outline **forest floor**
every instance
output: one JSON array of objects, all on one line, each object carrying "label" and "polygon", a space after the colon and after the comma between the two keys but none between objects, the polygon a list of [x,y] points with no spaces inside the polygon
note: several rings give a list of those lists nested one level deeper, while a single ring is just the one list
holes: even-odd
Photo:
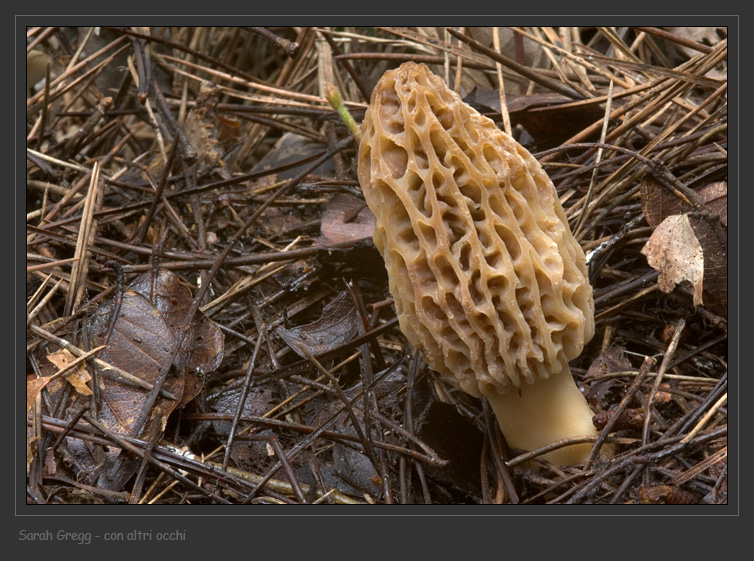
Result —
[{"label": "forest floor", "polygon": [[[109,503],[206,504],[226,503],[529,504],[723,504],[727,502],[727,41],[724,28],[499,28],[448,28],[38,28],[28,28],[27,169],[27,501],[36,504]],[[587,256],[595,306],[595,335],[570,368],[594,412],[599,444],[589,462],[564,468],[506,445],[488,403],[462,392],[429,368],[399,329],[382,259],[372,240],[374,221],[357,179],[358,143],[325,97],[331,83],[358,124],[363,119],[373,88],[384,72],[406,61],[424,62],[470,105],[510,133],[541,162],[556,188],[574,234]],[[613,446],[612,458],[598,454],[603,443]]]}]

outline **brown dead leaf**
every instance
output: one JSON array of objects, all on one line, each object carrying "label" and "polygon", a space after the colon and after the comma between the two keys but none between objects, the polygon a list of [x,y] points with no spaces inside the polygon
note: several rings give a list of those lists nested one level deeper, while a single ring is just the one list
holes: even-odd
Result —
[{"label": "brown dead leaf", "polygon": [[[122,294],[120,301],[114,296],[102,303],[88,319],[85,326],[91,346],[108,345],[100,356],[105,361],[151,384],[155,383],[160,372],[170,367],[176,338],[175,333],[185,325],[186,314],[192,303],[191,290],[178,276],[167,271],[141,274]],[[177,398],[158,397],[150,414],[161,421],[163,429],[171,412],[201,392],[203,381],[198,372],[216,368],[223,356],[223,337],[217,326],[200,313],[190,327],[187,339],[178,355],[174,372],[169,373],[161,388]],[[149,390],[124,381],[104,368],[99,368],[97,379],[99,399],[96,405],[97,420],[117,434],[130,434],[141,412]],[[86,467],[97,480],[97,485],[110,490],[120,490],[139,467],[139,459],[119,457],[120,450],[104,450],[83,440],[70,437],[66,439],[69,450],[80,466]],[[74,411],[80,395],[75,393],[67,410]],[[110,473],[117,466],[117,472]]]},{"label": "brown dead leaf", "polygon": [[[290,132],[285,132],[270,151],[265,154],[251,169],[251,173],[256,173],[280,167],[291,165],[307,157],[322,153],[327,149],[326,145],[313,139]],[[304,163],[278,172],[277,179],[282,180],[289,179],[296,176],[309,164]],[[310,173],[313,175],[329,177],[334,175],[334,165],[331,159],[325,162]]]},{"label": "brown dead leaf", "polygon": [[727,230],[716,221],[695,215],[689,215],[689,222],[697,238],[703,249],[704,263],[704,296],[705,306],[714,313],[727,316]]},{"label": "brown dead leaf", "polygon": [[598,412],[606,408],[609,401],[608,396],[612,391],[622,392],[624,388],[620,378],[605,376],[612,373],[631,371],[632,366],[626,355],[624,347],[617,345],[611,345],[600,354],[591,364],[584,379],[586,386],[585,394],[591,406]]},{"label": "brown dead leaf", "polygon": [[654,229],[666,218],[673,215],[680,215],[693,209],[693,207],[683,201],[678,197],[668,193],[658,181],[648,173],[642,178],[640,187],[641,197],[641,205],[642,211],[648,224]]},{"label": "brown dead leaf", "polygon": [[[174,342],[173,332],[162,315],[148,299],[134,290],[125,290],[109,340],[107,335],[116,306],[114,298],[103,303],[91,317],[87,326],[90,340],[98,345],[107,344],[108,348],[101,354],[104,360],[151,384],[155,382],[160,371],[170,364]],[[129,434],[139,415],[148,390],[124,382],[103,372],[99,379],[101,401],[98,405],[100,421],[117,434]],[[165,390],[180,398],[183,392],[184,376],[168,376],[163,386]],[[178,403],[161,397],[154,404],[155,413],[165,420]]]},{"label": "brown dead leaf", "polygon": [[375,217],[367,205],[361,200],[349,195],[338,193],[329,200],[323,213],[321,221],[321,235],[317,241],[318,245],[329,246],[346,242],[354,242],[365,239],[371,239],[374,232]]},{"label": "brown dead leaf", "polygon": [[[669,192],[651,175],[647,174],[642,179],[640,188],[642,211],[648,223],[652,228],[656,228],[659,224],[669,216],[693,212],[696,208],[683,199]],[[727,182],[710,183],[696,192],[698,201],[712,216],[718,217],[722,224],[727,228]]]},{"label": "brown dead leaf", "polygon": [[35,400],[42,390],[50,381],[50,377],[39,377],[27,381],[27,392],[26,413],[26,417],[28,418]]},{"label": "brown dead leaf", "polygon": [[694,206],[668,192],[649,174],[642,179],[641,188],[641,202],[642,210],[649,225],[655,228],[670,216],[688,213],[688,221],[703,251],[704,273],[703,291],[705,304],[712,312],[723,315],[727,314],[727,181],[711,183],[696,191],[698,203],[704,206],[704,213],[695,212]]},{"label": "brown dead leaf", "polygon": [[215,168],[221,176],[229,176],[222,158],[229,141],[234,141],[237,137],[239,129],[239,121],[221,116],[217,110],[219,88],[211,82],[203,81],[194,107],[186,119],[185,129],[186,137],[196,151],[200,170],[205,171]]},{"label": "brown dead leaf", "polygon": [[720,219],[721,223],[727,228],[727,181],[722,181],[708,184],[697,192],[700,202],[709,210]]},{"label": "brown dead leaf", "polygon": [[358,332],[359,318],[358,313],[348,295],[344,292],[324,306],[321,318],[311,323],[289,329],[281,327],[277,328],[276,333],[299,355],[306,359],[306,354],[299,350],[299,346],[303,347],[306,351],[315,356],[334,349],[350,341]]},{"label": "brown dead leaf", "polygon": [[[157,274],[145,273],[136,278],[124,292],[109,340],[105,340],[115,313],[116,299],[112,298],[101,305],[89,320],[88,327],[91,342],[109,345],[102,355],[103,359],[151,384],[155,382],[161,370],[169,366],[177,334],[182,330],[193,299],[189,286],[177,274],[161,269]],[[210,372],[219,366],[224,353],[224,336],[217,325],[199,311],[190,326],[175,363],[177,375],[168,377],[162,388],[178,397],[180,401],[158,398],[154,407],[156,413],[165,421],[172,411],[195,397],[201,390],[204,381],[198,374]],[[121,434],[130,432],[141,410],[147,390],[108,376],[100,377],[102,405],[101,419],[110,429]]]},{"label": "brown dead leaf", "polygon": [[[241,415],[245,417],[263,417],[279,401],[271,388],[265,387],[251,386],[246,393],[246,398],[241,408]],[[233,444],[230,455],[232,459],[242,465],[249,465],[253,462],[257,465],[269,465],[269,460],[264,441],[255,439],[237,439]],[[224,390],[208,407],[220,418],[232,419],[238,412],[240,399],[243,392],[241,388]],[[228,435],[232,426],[232,421],[223,419],[212,421],[213,429],[220,435]],[[263,438],[273,435],[272,431],[266,429],[256,432],[256,436]]]},{"label": "brown dead leaf", "polygon": [[[541,93],[529,95],[517,95],[506,93],[506,103],[512,126],[521,124],[534,140],[538,149],[544,149],[558,145],[603,116],[604,110],[595,105],[573,103],[573,100],[557,93]],[[463,99],[482,113],[493,113],[499,117],[500,109],[500,95],[498,89],[478,86]]]},{"label": "brown dead leaf", "polygon": [[[92,395],[92,391],[87,384],[91,380],[91,376],[84,366],[84,363],[81,363],[65,376],[66,380],[81,394],[87,396]],[[66,349],[62,349],[45,357],[60,370],[66,367],[74,361],[76,357]]]},{"label": "brown dead leaf", "polygon": [[[185,319],[193,300],[191,289],[178,275],[163,269],[155,277],[150,273],[145,273],[136,278],[128,287],[151,301],[154,295],[156,308],[163,317],[174,334],[178,334],[185,324]],[[200,311],[196,314],[182,345],[181,351],[176,359],[177,368],[191,372],[207,373],[217,369],[224,355],[224,335],[218,326]]]},{"label": "brown dead leaf", "polygon": [[640,253],[646,256],[650,265],[659,272],[658,285],[662,291],[668,293],[672,291],[676,285],[684,281],[690,282],[693,288],[693,297],[694,305],[703,305],[702,294],[704,271],[704,260],[702,247],[692,228],[687,214],[669,216],[658,225]]}]

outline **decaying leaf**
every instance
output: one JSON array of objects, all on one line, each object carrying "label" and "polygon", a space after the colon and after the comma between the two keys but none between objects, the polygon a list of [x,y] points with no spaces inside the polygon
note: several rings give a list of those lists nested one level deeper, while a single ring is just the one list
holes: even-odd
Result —
[{"label": "decaying leaf", "polygon": [[[230,420],[237,414],[239,407],[239,401],[243,392],[241,388],[224,390],[208,407],[222,420],[216,420],[212,422],[213,429],[220,435],[228,436],[232,425]],[[230,455],[234,462],[243,465],[268,465],[270,461],[267,455],[265,441],[256,439],[236,439],[233,444]],[[263,417],[276,403],[275,395],[271,388],[254,386],[249,388],[240,413],[242,417]],[[271,436],[274,431],[266,430],[256,431],[255,436],[262,438]]]},{"label": "decaying leaf", "polygon": [[217,109],[219,89],[216,85],[205,80],[201,85],[195,106],[188,116],[185,127],[186,136],[192,146],[196,149],[200,169],[208,169],[215,168],[222,177],[230,177],[222,159],[229,140],[233,141],[238,133],[238,122],[220,115]]},{"label": "decaying leaf", "polygon": [[27,390],[26,413],[26,417],[28,418],[35,400],[44,387],[50,382],[50,377],[39,377],[27,381]]},{"label": "decaying leaf", "polygon": [[[90,319],[87,326],[90,340],[97,345],[108,345],[101,355],[103,360],[153,385],[161,370],[170,365],[175,338],[172,330],[163,316],[148,299],[138,292],[129,289],[124,291],[119,310],[115,299],[110,299],[100,306]],[[130,433],[141,411],[148,390],[123,381],[103,370],[99,377],[99,418],[109,429],[121,434]],[[184,376],[168,376],[162,388],[179,398],[183,394]],[[161,397],[154,404],[155,413],[165,420],[178,402]],[[114,324],[110,334],[110,324],[113,320]]]},{"label": "decaying leaf", "polygon": [[641,202],[642,210],[649,225],[655,229],[670,216],[687,214],[689,223],[702,249],[704,273],[703,294],[705,306],[715,313],[723,315],[727,314],[727,181],[711,183],[696,191],[697,199],[706,212],[695,212],[694,206],[679,197],[668,192],[651,175],[645,175],[641,184]]},{"label": "decaying leaf", "polygon": [[[266,170],[290,165],[304,158],[321,153],[327,149],[326,145],[315,140],[292,133],[286,131],[272,149],[258,162],[251,169],[251,173],[258,173]],[[290,179],[303,170],[307,163],[279,171],[278,180]],[[330,159],[314,170],[312,175],[332,176],[334,172],[334,165]]]},{"label": "decaying leaf", "polygon": [[616,345],[611,345],[600,354],[592,363],[588,369],[584,380],[586,384],[585,394],[591,406],[598,412],[604,409],[608,403],[607,399],[612,390],[622,392],[624,388],[620,378],[607,376],[613,373],[629,371],[633,368],[622,346]]},{"label": "decaying leaf", "polygon": [[692,205],[686,203],[678,197],[668,193],[658,181],[648,173],[642,179],[640,186],[642,211],[648,224],[654,229],[666,218],[670,216],[682,214],[693,209]]},{"label": "decaying leaf", "polygon": [[305,354],[299,350],[299,345],[312,355],[318,355],[336,348],[350,341],[358,332],[358,326],[359,318],[358,313],[346,292],[339,295],[324,307],[321,318],[311,323],[289,329],[281,327],[277,328],[276,333],[285,341],[301,356],[305,358]]},{"label": "decaying leaf", "polygon": [[374,230],[374,215],[364,201],[352,196],[340,193],[335,195],[328,201],[321,220],[321,235],[317,241],[319,245],[329,246],[345,242],[354,242],[360,240],[372,238]]},{"label": "decaying leaf", "polygon": [[[153,295],[156,308],[163,317],[175,335],[184,327],[186,315],[190,308],[193,300],[190,288],[180,277],[165,269],[159,271],[154,279],[152,273],[145,273],[136,278],[128,287],[152,301]],[[224,348],[224,335],[216,324],[200,311],[196,314],[183,343],[181,351],[176,359],[176,366],[180,369],[205,373],[215,370],[222,360]]]},{"label": "decaying leaf", "polygon": [[[654,178],[648,174],[642,178],[640,189],[642,211],[648,223],[652,228],[656,228],[668,216],[692,212],[695,210],[693,205],[676,195],[670,193]],[[704,206],[711,216],[716,216],[725,227],[727,227],[727,182],[723,181],[709,184],[695,192],[699,203]]]},{"label": "decaying leaf", "polygon": [[705,305],[710,311],[722,315],[727,315],[727,230],[719,224],[699,216],[689,215],[689,222],[703,250],[704,262],[704,299]]},{"label": "decaying leaf", "polygon": [[[108,344],[107,349],[101,354],[104,360],[153,385],[162,369],[169,368],[177,335],[184,326],[186,315],[192,303],[192,296],[189,288],[177,275],[162,269],[157,274],[147,273],[139,276],[124,292],[119,305],[116,297],[109,299],[99,307],[89,320],[87,326],[90,341],[97,345]],[[177,374],[168,376],[162,388],[177,397],[179,401],[157,398],[153,413],[165,421],[174,408],[192,398],[201,390],[201,379],[197,377],[197,372],[209,372],[218,366],[223,356],[223,336],[217,325],[199,312],[190,327],[176,360]],[[100,419],[110,429],[122,434],[132,431],[148,391],[103,372],[99,379],[101,401]],[[191,396],[183,395],[188,377]]]},{"label": "decaying leaf", "polygon": [[727,181],[710,183],[698,191],[698,196],[702,204],[715,215],[719,218],[722,224],[727,228]]},{"label": "decaying leaf", "polygon": [[640,499],[643,504],[697,504],[700,500],[695,494],[679,487],[668,485],[647,486],[642,486],[640,492]]},{"label": "decaying leaf", "polygon": [[[574,104],[572,99],[556,93],[541,93],[529,95],[518,95],[506,93],[506,104],[513,127],[519,124],[530,134],[539,149],[545,149],[559,144],[603,116],[604,111],[595,105],[586,105]],[[496,88],[477,87],[463,99],[482,113],[500,114],[500,94]]]},{"label": "decaying leaf", "polygon": [[[92,391],[87,384],[91,380],[91,376],[85,368],[83,363],[81,363],[65,376],[68,382],[81,394],[87,396],[92,395]],[[63,369],[73,362],[77,358],[66,349],[62,349],[47,356],[47,359],[55,365],[59,369]]]},{"label": "decaying leaf", "polygon": [[702,248],[690,224],[688,215],[669,215],[655,230],[641,251],[647,258],[650,265],[660,273],[658,280],[659,289],[667,293],[671,292],[676,285],[684,281],[690,282],[693,288],[693,297],[694,305],[703,305],[702,294],[704,271],[704,261]]}]

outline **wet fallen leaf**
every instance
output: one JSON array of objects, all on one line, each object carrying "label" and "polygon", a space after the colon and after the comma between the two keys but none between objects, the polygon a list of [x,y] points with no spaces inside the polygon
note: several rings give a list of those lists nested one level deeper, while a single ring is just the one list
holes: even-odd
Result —
[{"label": "wet fallen leaf", "polygon": [[727,315],[727,230],[717,223],[700,216],[689,215],[689,222],[703,250],[704,262],[704,296],[705,306],[713,312],[722,315]]},{"label": "wet fallen leaf", "polygon": [[440,468],[427,465],[426,472],[440,481],[474,497],[481,497],[478,461],[473,463],[470,458],[481,458],[482,454],[484,437],[477,427],[470,423],[467,418],[460,414],[454,405],[443,403],[433,397],[425,408],[418,413],[414,422],[417,428],[416,435],[442,458],[448,460],[448,464]]},{"label": "wet fallen leaf", "polygon": [[700,202],[709,210],[720,219],[721,223],[727,228],[727,181],[710,183],[698,191],[698,195]]},{"label": "wet fallen leaf", "polygon": [[[290,165],[307,157],[322,153],[327,149],[326,145],[315,140],[292,133],[286,131],[272,149],[258,162],[251,168],[251,173],[256,173],[283,166]],[[332,160],[328,160],[314,170],[313,175],[333,176],[334,172],[334,165]],[[278,173],[278,180],[290,179],[302,171],[307,163],[283,170]]]},{"label": "wet fallen leaf", "polygon": [[[232,424],[231,420],[237,413],[242,392],[240,388],[224,390],[210,405],[210,409],[218,416],[227,417],[223,420],[216,420],[212,422],[213,429],[217,434],[225,436],[229,434]],[[234,440],[230,455],[234,462],[242,466],[263,465],[268,465],[269,458],[266,452],[265,442],[259,439],[239,439]],[[274,406],[277,400],[271,388],[254,386],[249,388],[241,410],[241,417],[262,417]],[[273,436],[273,431],[265,429],[255,431],[255,437],[263,438]]]},{"label": "wet fallen leaf", "polygon": [[[645,175],[642,179],[640,187],[642,211],[649,225],[654,228],[669,216],[673,215],[694,212],[694,206],[680,197],[670,193],[654,178],[650,175]],[[727,182],[723,181],[709,184],[695,192],[698,200],[712,216],[716,216],[725,227],[727,227]]]},{"label": "wet fallen leaf", "polygon": [[[156,308],[163,317],[174,334],[178,334],[185,324],[185,319],[193,300],[191,289],[178,275],[163,269],[155,277],[150,273],[145,273],[136,278],[128,287],[152,301],[153,295]],[[185,369],[189,372],[197,372],[205,374],[214,370],[218,367],[224,355],[224,335],[216,324],[199,311],[195,316],[182,345],[181,351],[176,359],[176,365],[179,370]]]},{"label": "wet fallen leaf", "polygon": [[321,235],[317,241],[318,245],[328,246],[346,242],[354,242],[360,240],[372,238],[374,230],[374,215],[364,201],[352,196],[340,193],[333,196],[328,202],[322,216],[321,223]]},{"label": "wet fallen leaf", "polygon": [[348,294],[344,292],[323,307],[322,317],[308,324],[291,328],[278,327],[276,333],[301,356],[306,358],[306,354],[299,350],[299,346],[303,347],[306,351],[315,356],[334,349],[350,341],[358,332],[359,318],[358,313]]},{"label": "wet fallen leaf", "polygon": [[[115,298],[111,298],[99,307],[89,320],[87,327],[90,340],[97,345],[108,344],[101,355],[102,359],[153,385],[161,370],[170,366],[175,338],[172,330],[164,317],[148,299],[136,291],[128,289],[123,294],[119,309]],[[130,433],[141,411],[148,390],[123,381],[103,371],[99,378],[99,419],[105,426],[119,434]],[[168,376],[162,388],[180,398],[183,392],[184,376]],[[155,402],[154,413],[165,420],[178,402],[161,397]],[[110,324],[114,322],[109,338]]]},{"label": "wet fallen leaf", "polygon": [[647,258],[650,265],[659,272],[658,285],[663,292],[670,293],[677,284],[686,281],[690,282],[693,288],[693,299],[694,305],[703,305],[702,293],[704,272],[704,263],[703,250],[692,228],[687,214],[668,216],[655,230],[641,251]]}]

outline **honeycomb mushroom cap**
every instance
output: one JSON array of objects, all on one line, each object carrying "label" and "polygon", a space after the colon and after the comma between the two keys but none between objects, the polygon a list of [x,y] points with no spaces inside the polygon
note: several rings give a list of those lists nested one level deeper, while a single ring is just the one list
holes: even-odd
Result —
[{"label": "honeycomb mushroom cap", "polygon": [[385,73],[374,90],[362,127],[358,173],[366,201],[376,216],[374,240],[385,261],[402,332],[422,353],[431,368],[457,382],[462,390],[477,397],[499,394],[568,370],[568,361],[578,356],[594,332],[592,291],[588,281],[583,250],[572,235],[552,182],[534,157],[522,146],[467,104],[424,64],[408,63]]}]

